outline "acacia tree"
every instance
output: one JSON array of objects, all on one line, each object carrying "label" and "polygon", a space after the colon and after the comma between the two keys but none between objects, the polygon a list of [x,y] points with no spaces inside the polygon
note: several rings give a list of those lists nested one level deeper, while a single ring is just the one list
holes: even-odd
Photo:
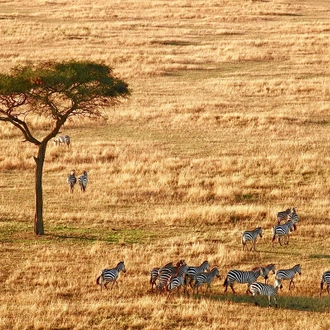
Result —
[{"label": "acacia tree", "polygon": [[[36,235],[44,235],[42,178],[43,168],[46,152],[47,143],[58,134],[61,128],[68,118],[75,116],[92,117],[102,117],[104,107],[114,105],[120,98],[129,96],[128,85],[114,75],[112,69],[105,65],[89,61],[67,61],[65,62],[47,62],[36,66],[30,65],[16,67],[8,74],[0,74],[0,121],[8,122],[20,130],[26,141],[38,146],[38,153],[34,158],[36,163],[35,178],[35,191],[36,201],[34,221],[34,231]],[[49,131],[41,138],[37,138],[41,132],[35,132],[27,120],[30,115],[37,115],[50,118],[53,124]]]}]

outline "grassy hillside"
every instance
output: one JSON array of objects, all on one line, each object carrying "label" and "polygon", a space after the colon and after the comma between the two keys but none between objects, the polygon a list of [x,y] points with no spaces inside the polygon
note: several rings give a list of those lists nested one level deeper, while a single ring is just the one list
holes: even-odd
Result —
[{"label": "grassy hillside", "polygon": [[[116,74],[128,82],[132,92],[131,98],[114,108],[107,109],[108,121],[72,120],[64,125],[62,132],[71,136],[72,148],[48,146],[44,171],[44,215],[46,236],[33,236],[34,195],[34,147],[22,142],[20,132],[0,122],[0,329],[240,329],[257,327],[261,329],[329,329],[329,295],[325,292],[319,297],[320,276],[329,268],[329,206],[330,73],[330,4],[327,0],[309,1],[207,1],[161,0],[23,1],[2,1],[0,16],[0,71],[6,72],[16,65],[47,60],[86,59],[101,61],[113,67]],[[244,270],[274,262],[277,268],[289,268],[298,263],[302,264],[302,275],[295,278],[296,287],[289,291],[287,281],[279,295],[279,309],[268,309],[267,297],[258,297],[262,307],[254,306],[252,297],[245,294],[246,286],[235,284],[236,294],[224,293],[223,282],[228,270],[235,268]],[[193,295],[174,294],[166,302],[166,295],[150,291],[149,274],[150,269],[183,259],[190,265],[199,265],[206,259],[214,266],[219,266],[222,278],[212,283],[212,293]],[[289,207],[295,207],[300,218],[297,231],[292,234],[288,246],[271,245],[271,229],[276,219],[276,213]],[[118,287],[101,292],[95,281],[102,269],[114,266],[124,259],[127,271],[119,276]],[[72,168],[80,175],[86,169],[90,175],[85,195],[77,189],[70,195],[65,179]],[[263,238],[257,241],[257,252],[242,251],[241,232],[259,226],[263,227]],[[44,118],[28,118],[40,136],[50,123]]]}]

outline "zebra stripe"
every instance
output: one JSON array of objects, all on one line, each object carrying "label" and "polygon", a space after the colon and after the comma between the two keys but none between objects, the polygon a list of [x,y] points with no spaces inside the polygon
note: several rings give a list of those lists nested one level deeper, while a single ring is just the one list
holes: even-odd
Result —
[{"label": "zebra stripe", "polygon": [[[188,267],[187,265],[181,265],[178,270],[177,273],[170,278],[166,287],[168,294],[166,299],[168,299],[172,291],[177,288],[179,290],[181,286],[184,286],[185,287],[184,275],[187,273]],[[186,291],[185,289],[184,293]]]},{"label": "zebra stripe", "polygon": [[330,286],[330,271],[327,271],[323,273],[321,278],[320,289],[320,298],[321,296],[324,284],[326,283],[327,285],[327,290],[328,294],[330,294],[330,290],[329,292]]},{"label": "zebra stripe", "polygon": [[271,298],[272,296],[276,307],[278,306],[276,297],[278,289],[282,287],[281,281],[279,280],[275,280],[274,286],[258,282],[255,282],[249,285],[249,291],[252,295],[256,306],[260,304],[257,301],[255,296],[258,295],[268,296],[269,308],[271,305]]},{"label": "zebra stripe", "polygon": [[151,290],[153,290],[153,287],[156,286],[156,282],[159,276],[159,272],[160,268],[153,268],[150,272],[150,278]]},{"label": "zebra stripe", "polygon": [[298,264],[289,269],[281,269],[276,272],[275,279],[282,280],[290,280],[289,287],[289,291],[290,289],[292,284],[295,287],[293,279],[296,273],[300,273],[298,274],[301,275],[301,268],[300,264]]},{"label": "zebra stripe", "polygon": [[68,147],[70,146],[70,137],[67,135],[63,135],[65,136],[59,136],[54,139],[54,144],[55,146],[59,145],[64,144]]},{"label": "zebra stripe", "polygon": [[83,175],[80,176],[78,180],[79,182],[80,187],[82,192],[85,192],[86,190],[88,180],[87,171],[85,171],[84,170]]},{"label": "zebra stripe", "polygon": [[189,266],[187,272],[185,279],[185,285],[189,280],[189,284],[192,289],[192,283],[198,273],[201,273],[205,271],[209,271],[210,269],[210,265],[208,261],[206,260],[199,266]]},{"label": "zebra stripe", "polygon": [[246,246],[247,248],[247,242],[250,241],[251,241],[252,245],[250,249],[251,252],[253,248],[255,252],[256,250],[256,246],[255,248],[257,238],[259,235],[262,239],[262,228],[260,227],[257,228],[251,231],[244,231],[242,234],[242,238],[243,252]]},{"label": "zebra stripe", "polygon": [[69,185],[69,190],[72,194],[74,190],[74,185],[76,184],[77,180],[75,174],[75,170],[71,170],[70,175],[67,176],[67,182]]},{"label": "zebra stripe", "polygon": [[263,275],[263,269],[259,266],[256,271],[250,271],[230,270],[228,273],[224,282],[225,289],[224,292],[226,292],[228,287],[229,286],[230,286],[232,291],[234,294],[236,293],[233,287],[233,283],[236,282],[243,284],[247,283],[249,284],[256,281],[258,277]]},{"label": "zebra stripe", "polygon": [[281,211],[277,213],[277,221],[279,225],[281,222],[282,221],[286,221],[290,219],[288,219],[290,212],[291,214],[291,209],[289,208],[284,211]]},{"label": "zebra stripe", "polygon": [[172,276],[176,274],[178,270],[181,266],[186,265],[185,261],[183,260],[179,260],[176,265],[175,267],[172,262],[167,264],[161,268],[160,267],[159,274],[159,283],[157,284],[157,288],[161,291],[163,291],[168,283]]},{"label": "zebra stripe", "polygon": [[293,225],[293,229],[296,230],[296,225],[299,220],[299,217],[297,213],[296,212],[295,208],[293,208],[291,213],[289,214],[288,219],[288,220],[292,221]]},{"label": "zebra stripe", "polygon": [[196,294],[198,294],[198,288],[203,284],[207,284],[207,288],[205,294],[209,288],[210,292],[211,292],[211,283],[215,276],[216,277],[220,278],[220,273],[218,267],[214,267],[211,271],[198,273],[195,277],[194,290],[196,287]]},{"label": "zebra stripe", "polygon": [[278,241],[281,246],[282,246],[281,238],[283,237],[284,243],[284,244],[288,245],[289,243],[289,234],[292,230],[293,232],[293,225],[292,221],[289,220],[284,224],[277,225],[272,228],[273,236],[272,241],[272,245],[273,247],[276,236],[278,236]]},{"label": "zebra stripe", "polygon": [[101,286],[101,292],[103,284],[106,289],[108,284],[110,282],[112,282],[112,284],[111,289],[112,289],[117,280],[118,276],[120,271],[122,271],[125,273],[126,273],[126,269],[124,263],[124,261],[120,261],[115,268],[109,269],[104,269],[99,277],[97,278],[96,283]]},{"label": "zebra stripe", "polygon": [[[268,276],[269,272],[273,272],[274,275],[275,273],[275,264],[268,264],[267,266],[263,267],[261,267],[262,269],[262,275],[260,276],[264,277],[265,281],[265,284],[267,284],[268,280]],[[251,270],[253,271],[257,271],[260,267],[256,267]]]}]

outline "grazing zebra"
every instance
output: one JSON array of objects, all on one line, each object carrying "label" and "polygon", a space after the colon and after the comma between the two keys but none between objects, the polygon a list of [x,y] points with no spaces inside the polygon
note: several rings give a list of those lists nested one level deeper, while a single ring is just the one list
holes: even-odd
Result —
[{"label": "grazing zebra", "polygon": [[[181,286],[185,286],[185,281],[184,279],[188,269],[188,265],[184,264],[179,267],[176,274],[172,275],[167,284],[166,287],[168,294],[166,299],[168,299],[172,291],[177,288],[179,290]],[[186,291],[185,289],[184,292]]]},{"label": "grazing zebra", "polygon": [[323,273],[321,278],[320,289],[320,298],[321,296],[324,284],[325,282],[327,285],[327,291],[329,295],[330,293],[329,289],[330,287],[330,271],[327,271]]},{"label": "grazing zebra", "polygon": [[[274,246],[274,242],[277,235],[278,237],[278,241],[281,246],[282,246],[281,238],[283,237],[284,243],[284,244],[288,245],[289,243],[289,234],[292,230],[293,232],[293,224],[291,220],[290,220],[283,224],[277,225],[272,228],[273,235],[272,242],[272,246]],[[286,237],[286,241],[285,239]]]},{"label": "grazing zebra", "polygon": [[290,219],[288,218],[290,213],[291,213],[291,209],[289,208],[284,211],[281,211],[277,213],[277,221],[279,225],[281,222],[282,221],[286,221]]},{"label": "grazing zebra", "polygon": [[67,182],[69,185],[69,190],[72,194],[73,193],[74,187],[77,181],[75,174],[75,170],[71,170],[70,175],[67,176]]},{"label": "grazing zebra", "polygon": [[78,180],[79,182],[80,187],[82,192],[85,192],[86,190],[88,180],[87,171],[85,171],[84,170],[83,175],[80,176]]},{"label": "grazing zebra", "polygon": [[192,288],[192,283],[195,278],[196,274],[201,273],[205,271],[209,271],[210,269],[210,265],[208,261],[206,260],[199,266],[189,266],[187,272],[185,279],[185,283],[187,283],[189,280],[189,284]]},{"label": "grazing zebra", "polygon": [[255,248],[257,238],[259,235],[262,239],[262,228],[260,227],[257,228],[251,231],[244,231],[242,234],[242,238],[243,252],[246,246],[247,248],[247,242],[250,241],[251,241],[252,244],[250,250],[251,252],[253,248],[255,252],[256,250],[256,246]]},{"label": "grazing zebra", "polygon": [[112,282],[111,290],[112,289],[117,280],[118,276],[120,271],[126,272],[124,261],[120,261],[115,268],[109,269],[104,269],[99,277],[97,278],[96,283],[101,286],[101,291],[102,289],[103,283],[105,283],[104,286],[106,289],[109,282]]},{"label": "grazing zebra", "polygon": [[254,299],[255,305],[260,305],[257,301],[255,296],[259,294],[260,295],[268,296],[269,306],[270,308],[271,306],[271,298],[272,296],[276,307],[278,306],[276,297],[278,289],[278,288],[282,288],[281,280],[276,279],[274,285],[274,286],[258,282],[251,283],[249,286],[249,291],[252,295]]},{"label": "grazing zebra", "polygon": [[185,261],[184,260],[179,260],[174,267],[173,263],[171,263],[166,264],[166,265],[159,269],[158,276],[159,281],[157,285],[157,288],[161,291],[163,291],[168,283],[171,277],[176,274],[178,270],[181,266],[186,265]]},{"label": "grazing zebra", "polygon": [[224,282],[225,290],[226,293],[228,286],[230,286],[232,291],[234,294],[236,293],[233,287],[233,284],[235,281],[239,283],[244,284],[246,283],[249,284],[256,281],[258,277],[263,275],[263,270],[260,266],[254,271],[246,271],[234,270],[230,270],[227,275]]},{"label": "grazing zebra", "polygon": [[[268,275],[270,271],[272,271],[274,275],[275,273],[275,264],[268,264],[267,266],[263,267],[262,266],[262,270],[263,274],[260,276],[264,277],[265,281],[265,284],[267,284],[268,279]],[[256,271],[261,267],[256,267],[252,269],[252,271]]]},{"label": "grazing zebra", "polygon": [[290,280],[289,287],[289,291],[290,289],[292,284],[295,287],[293,279],[296,273],[300,273],[298,274],[301,275],[301,268],[300,264],[298,264],[293,267],[289,269],[281,269],[276,272],[275,279],[282,280]]},{"label": "grazing zebra", "polygon": [[288,220],[292,221],[293,225],[293,229],[296,230],[296,225],[299,220],[299,217],[297,213],[296,212],[295,208],[293,208],[291,213],[289,214],[288,219]]},{"label": "grazing zebra", "polygon": [[54,139],[54,144],[55,146],[59,145],[64,144],[68,147],[70,146],[70,137],[67,135],[63,135],[65,136],[59,136]]},{"label": "grazing zebra", "polygon": [[220,278],[220,273],[218,267],[214,267],[211,271],[198,273],[195,277],[194,290],[196,287],[196,292],[198,295],[198,289],[201,285],[206,283],[207,284],[207,288],[206,291],[209,289],[211,293],[211,283],[215,276],[216,277]]}]

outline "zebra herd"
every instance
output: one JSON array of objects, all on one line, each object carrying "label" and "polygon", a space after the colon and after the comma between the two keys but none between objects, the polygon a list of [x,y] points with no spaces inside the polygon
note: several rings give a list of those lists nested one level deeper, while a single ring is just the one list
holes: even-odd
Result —
[{"label": "zebra herd", "polygon": [[[205,283],[207,287],[205,293],[209,290],[211,291],[211,283],[215,277],[221,278],[219,268],[216,266],[211,269],[209,262],[205,260],[198,266],[190,266],[186,264],[185,260],[181,259],[176,263],[171,262],[161,267],[153,268],[150,272],[150,277],[151,291],[155,289],[160,293],[167,292],[167,300],[175,289],[179,290],[182,286],[185,292],[189,297],[188,287],[192,288],[192,293],[198,294],[198,288]],[[256,267],[251,270],[245,271],[233,269],[228,271],[223,284],[225,288],[224,292],[226,292],[229,285],[234,294],[237,294],[233,287],[233,283],[247,284],[246,294],[252,294],[255,304],[259,305],[256,296],[261,295],[268,297],[269,306],[270,308],[272,297],[276,308],[278,306],[276,297],[279,289],[283,288],[282,281],[290,280],[288,289],[291,290],[291,285],[294,286],[294,278],[297,273],[301,275],[302,273],[300,264],[296,264],[292,268],[275,270],[275,264],[270,264],[264,267]],[[120,261],[115,268],[108,269],[104,269],[96,280],[96,284],[100,285],[102,291],[102,286],[106,287],[112,281],[111,290],[116,283],[118,287],[117,281],[120,271],[126,273],[124,261]],[[328,295],[330,293],[330,271],[327,271],[322,274],[319,295],[321,296],[324,285],[326,283]],[[274,285],[267,284],[268,275],[271,271],[275,276]],[[256,281],[259,277],[263,277],[265,283]]]},{"label": "zebra herd", "polygon": [[[161,267],[153,268],[150,272],[150,276],[151,292],[155,289],[160,293],[167,292],[167,300],[175,289],[179,290],[182,286],[185,294],[189,296],[188,287],[190,287],[193,293],[198,294],[198,288],[204,284],[207,286],[205,293],[209,290],[211,293],[211,283],[216,277],[221,279],[219,268],[216,266],[211,269],[209,262],[205,260],[198,266],[188,266],[182,258],[176,263],[171,262]],[[245,271],[233,269],[228,271],[223,284],[226,293],[229,285],[234,294],[237,294],[233,286],[235,282],[242,284],[247,284],[246,294],[252,294],[255,305],[260,305],[256,299],[257,295],[267,296],[269,306],[271,306],[271,299],[273,298],[275,306],[278,306],[276,297],[279,289],[283,289],[283,281],[289,281],[289,291],[294,284],[294,278],[297,273],[301,276],[301,268],[300,264],[294,265],[292,268],[275,270],[275,264],[270,264],[264,267],[256,267],[251,270]],[[124,261],[120,261],[116,267],[103,270],[96,280],[96,284],[101,285],[101,292],[103,285],[106,289],[109,283],[112,282],[111,290],[116,283],[118,287],[117,281],[120,271],[126,273]],[[330,294],[330,270],[322,274],[320,286],[320,295],[321,297],[324,284],[326,284],[328,294]],[[271,271],[275,276],[274,285],[267,284],[268,280],[268,275]],[[259,277],[263,277],[265,283],[257,281]]]},{"label": "zebra herd", "polygon": [[[274,246],[274,242],[278,236],[278,241],[281,246],[282,244],[289,245],[289,233],[297,229],[297,224],[299,217],[294,208],[290,209],[282,211],[277,214],[277,223],[272,229],[272,246]],[[256,251],[256,241],[259,235],[262,239],[262,228],[258,226],[255,230],[245,231],[242,234],[241,240],[243,248],[243,252],[247,247],[247,243],[250,242],[251,246],[250,251]],[[285,221],[283,224],[280,222]]]},{"label": "zebra herd", "polygon": [[[153,268],[150,272],[150,279],[151,291],[155,290],[160,293],[167,292],[167,300],[175,289],[179,291],[182,286],[185,294],[189,295],[188,290],[190,288],[193,294],[198,294],[198,290],[203,285],[207,285],[205,293],[209,290],[211,293],[211,282],[216,278],[220,278],[220,271],[218,266],[211,267],[207,260],[203,261],[200,265],[196,266],[187,265],[185,260],[181,259],[176,263],[171,262],[159,267]],[[295,286],[294,281],[295,275],[302,273],[300,264],[296,264],[292,268],[275,270],[275,264],[271,263],[263,267],[256,267],[250,270],[241,270],[233,269],[228,271],[223,284],[225,294],[229,286],[235,295],[234,283],[247,284],[246,294],[252,294],[255,305],[259,304],[256,299],[256,295],[263,295],[268,297],[269,306],[271,306],[271,299],[273,298],[275,306],[278,306],[276,297],[279,289],[283,288],[282,281],[289,281],[288,291]],[[299,218],[294,207],[278,213],[276,218],[277,223],[272,229],[273,236],[272,241],[272,246],[277,235],[280,246],[283,238],[283,244],[289,244],[289,238],[288,237],[290,232],[296,230]],[[115,268],[108,269],[104,269],[96,281],[97,285],[107,288],[107,283],[112,282],[111,289],[117,281],[120,271],[127,272],[123,261],[120,261]],[[259,236],[262,237],[262,228],[258,227],[251,231],[243,231],[241,239],[242,239],[243,251],[247,248],[247,243],[250,242],[251,246],[250,250],[256,251],[256,241]],[[330,271],[327,271],[322,274],[320,285],[320,291],[319,295],[321,296],[325,283],[328,294],[330,294]],[[269,273],[275,274],[274,285],[268,285]],[[264,283],[257,281],[259,277],[264,277]]]}]

